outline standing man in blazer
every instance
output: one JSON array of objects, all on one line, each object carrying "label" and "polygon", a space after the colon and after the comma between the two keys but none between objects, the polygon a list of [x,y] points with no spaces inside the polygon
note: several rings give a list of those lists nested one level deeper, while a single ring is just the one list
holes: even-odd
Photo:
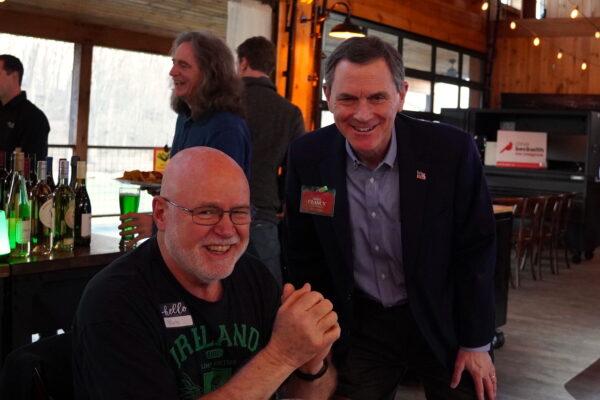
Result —
[{"label": "standing man in blazer", "polygon": [[396,49],[375,37],[349,39],[338,46],[326,62],[324,92],[336,123],[299,138],[290,146],[286,193],[289,277],[295,285],[306,282],[332,300],[340,319],[342,338],[333,350],[333,359],[339,368],[337,397],[356,399],[390,399],[407,369],[414,370],[423,381],[427,399],[494,399],[496,391],[495,371],[489,352],[494,332],[494,306],[495,222],[480,160],[472,139],[467,133],[446,125],[413,119],[400,114],[407,89],[401,56]]}]

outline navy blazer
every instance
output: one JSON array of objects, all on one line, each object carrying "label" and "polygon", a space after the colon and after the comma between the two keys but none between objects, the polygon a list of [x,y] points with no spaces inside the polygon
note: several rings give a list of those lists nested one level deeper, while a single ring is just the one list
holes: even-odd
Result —
[{"label": "navy blazer", "polygon": [[[419,120],[398,113],[395,121],[398,149],[397,157],[400,175],[400,208],[403,267],[410,308],[423,335],[442,364],[452,370],[458,346],[475,348],[490,343],[494,334],[495,221],[479,155],[470,134],[451,126]],[[346,160],[345,139],[334,124],[301,137],[292,143],[289,150],[286,189],[286,244],[288,276],[296,286],[308,282],[333,302],[340,319],[342,337],[334,347],[334,352],[343,353],[349,331],[353,325],[352,299],[354,288],[352,246],[346,183]],[[301,186],[325,186],[336,190],[334,217],[329,217],[299,213]]]}]

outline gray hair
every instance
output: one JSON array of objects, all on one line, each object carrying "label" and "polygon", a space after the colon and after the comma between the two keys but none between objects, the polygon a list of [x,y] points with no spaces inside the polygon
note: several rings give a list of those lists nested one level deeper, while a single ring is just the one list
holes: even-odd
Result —
[{"label": "gray hair", "polygon": [[194,119],[205,113],[210,112],[226,111],[243,116],[242,95],[242,83],[236,72],[232,53],[225,43],[219,37],[207,32],[183,32],[175,39],[172,49],[172,55],[180,44],[188,41],[192,46],[196,60],[202,73],[202,80],[189,105],[173,94],[171,100],[171,105],[174,111],[178,113],[189,111]]},{"label": "gray hair", "polygon": [[396,87],[400,92],[405,75],[404,72],[404,67],[401,54],[394,47],[377,37],[372,36],[370,37],[359,37],[347,39],[339,45],[327,59],[325,67],[325,86],[331,88],[333,84],[336,66],[344,60],[357,64],[366,64],[381,58],[386,62],[394,81]]}]

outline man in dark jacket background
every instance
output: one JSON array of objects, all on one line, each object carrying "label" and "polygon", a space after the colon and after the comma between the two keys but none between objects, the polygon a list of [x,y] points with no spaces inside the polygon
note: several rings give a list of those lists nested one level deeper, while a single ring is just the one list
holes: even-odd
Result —
[{"label": "man in dark jacket background", "polygon": [[246,120],[251,133],[253,153],[251,167],[252,173],[250,181],[251,193],[251,203],[257,209],[251,227],[249,251],[260,259],[269,269],[281,287],[282,277],[280,255],[280,243],[278,237],[278,219],[277,214],[281,206],[277,175],[279,167],[283,164],[287,148],[292,139],[304,133],[304,125],[301,111],[287,100],[278,94],[269,76],[273,72],[275,65],[275,45],[265,38],[258,36],[247,39],[237,49],[239,68],[239,74],[242,78],[245,86],[244,100],[246,108]]},{"label": "man in dark jacket background", "polygon": [[35,154],[37,160],[44,160],[47,154],[48,146],[48,136],[50,129],[47,116],[27,98],[26,93],[21,87],[24,71],[23,65],[17,57],[3,53],[0,57],[0,149],[9,153],[13,152],[15,148],[20,147],[24,153],[31,155]]}]

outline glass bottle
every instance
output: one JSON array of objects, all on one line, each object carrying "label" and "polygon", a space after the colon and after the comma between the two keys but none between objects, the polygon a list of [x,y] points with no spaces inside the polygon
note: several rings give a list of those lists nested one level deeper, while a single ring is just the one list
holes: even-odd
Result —
[{"label": "glass bottle", "polygon": [[75,189],[77,177],[77,172],[78,164],[77,164],[80,159],[80,157],[76,155],[72,155],[74,156],[71,156],[71,170],[70,181],[69,185],[74,191]]},{"label": "glass bottle", "polygon": [[[4,183],[7,178],[9,174],[9,172],[7,168],[6,151],[2,150],[0,150],[0,199],[4,199],[5,197],[4,187]],[[3,207],[3,202],[4,201],[0,200],[0,207]]]},{"label": "glass bottle", "polygon": [[32,191],[32,209],[33,213],[31,238],[32,246],[32,253],[38,255],[47,255],[52,251],[53,245],[53,229],[54,225],[53,206],[53,193],[46,181],[46,161],[38,161],[37,166],[37,172],[38,180]]},{"label": "glass bottle", "polygon": [[89,246],[91,241],[91,219],[92,213],[91,202],[86,187],[86,161],[78,161],[76,169],[77,177],[75,189],[75,244],[78,246]]},{"label": "glass bottle", "polygon": [[24,153],[15,153],[14,162],[14,173],[11,178],[11,180],[6,209],[9,225],[9,239],[11,250],[10,257],[27,257],[30,253],[31,215],[31,200],[26,185],[26,181],[23,175],[24,165]]},{"label": "glass bottle", "polygon": [[74,224],[75,196],[73,191],[68,184],[68,179],[69,165],[67,159],[59,159],[59,174],[58,185],[54,193],[54,250],[61,252],[72,252],[74,245]]},{"label": "glass bottle", "polygon": [[3,191],[2,204],[2,208],[6,211],[8,203],[8,199],[12,181],[14,176],[16,172],[14,167],[16,160],[16,156],[18,152],[16,149],[12,154],[9,164],[13,166],[12,170],[8,172],[8,173],[3,183]]},{"label": "glass bottle", "polygon": [[56,186],[55,182],[53,178],[53,157],[49,156],[47,157],[46,158],[46,182],[48,185],[52,190],[54,192],[56,188]]}]

